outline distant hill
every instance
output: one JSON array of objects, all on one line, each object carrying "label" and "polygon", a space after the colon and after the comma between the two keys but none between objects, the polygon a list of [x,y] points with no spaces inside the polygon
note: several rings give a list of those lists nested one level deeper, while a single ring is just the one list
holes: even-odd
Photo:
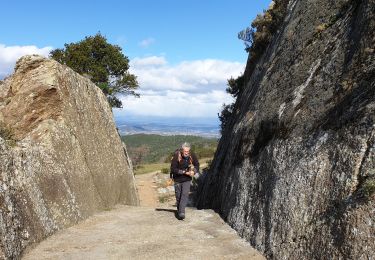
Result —
[{"label": "distant hill", "polygon": [[212,157],[217,147],[218,139],[214,138],[208,138],[196,136],[184,135],[179,135],[165,136],[153,134],[136,134],[123,136],[121,138],[127,146],[129,154],[134,164],[138,164],[153,163],[169,161],[171,154],[185,142],[189,142],[192,146],[192,149],[199,158],[208,157]]},{"label": "distant hill", "polygon": [[175,118],[153,117],[139,117],[135,118],[129,117],[122,117],[115,114],[115,119],[117,127],[121,135],[144,134],[169,135],[188,135],[208,137],[219,138],[220,134],[220,124],[217,118]]}]

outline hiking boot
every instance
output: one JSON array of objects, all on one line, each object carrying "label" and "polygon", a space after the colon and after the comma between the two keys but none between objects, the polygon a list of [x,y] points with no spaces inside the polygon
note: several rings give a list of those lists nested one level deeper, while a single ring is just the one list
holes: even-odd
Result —
[{"label": "hiking boot", "polygon": [[185,213],[180,213],[178,214],[179,220],[181,220],[185,219]]}]

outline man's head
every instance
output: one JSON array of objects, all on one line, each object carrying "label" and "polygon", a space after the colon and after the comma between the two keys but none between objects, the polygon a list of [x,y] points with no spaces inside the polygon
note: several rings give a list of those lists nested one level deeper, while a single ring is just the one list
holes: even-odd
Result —
[{"label": "man's head", "polygon": [[181,147],[181,151],[183,156],[186,157],[190,155],[190,144],[186,142],[184,143],[183,143]]}]

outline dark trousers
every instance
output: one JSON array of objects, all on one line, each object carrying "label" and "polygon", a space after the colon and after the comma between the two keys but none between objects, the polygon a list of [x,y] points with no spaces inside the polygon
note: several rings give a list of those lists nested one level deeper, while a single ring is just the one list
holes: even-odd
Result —
[{"label": "dark trousers", "polygon": [[175,192],[177,208],[179,214],[183,213],[184,214],[185,213],[185,209],[188,202],[188,198],[190,190],[190,187],[191,181],[187,181],[183,182],[180,183],[176,182],[175,182],[174,186],[175,190]]}]

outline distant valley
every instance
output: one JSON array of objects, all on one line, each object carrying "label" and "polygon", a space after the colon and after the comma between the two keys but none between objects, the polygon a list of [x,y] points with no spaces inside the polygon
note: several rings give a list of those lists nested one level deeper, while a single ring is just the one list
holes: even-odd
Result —
[{"label": "distant valley", "polygon": [[121,135],[146,134],[171,135],[190,135],[206,137],[220,137],[220,128],[218,120],[210,118],[209,119],[195,118],[173,118],[151,117],[132,117],[126,118],[117,116],[115,115],[115,119],[117,127]]}]

